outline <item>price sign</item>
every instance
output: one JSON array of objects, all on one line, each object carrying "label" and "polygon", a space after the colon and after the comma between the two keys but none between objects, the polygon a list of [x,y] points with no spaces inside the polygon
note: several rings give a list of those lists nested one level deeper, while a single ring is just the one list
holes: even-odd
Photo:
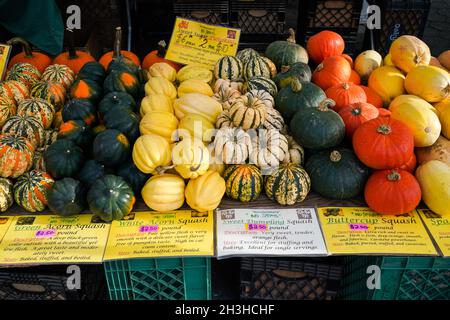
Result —
[{"label": "price sign", "polygon": [[266,224],[246,224],[246,230],[251,231],[267,231],[268,229],[268,225]]},{"label": "price sign", "polygon": [[349,224],[350,231],[351,230],[364,231],[369,229],[368,225],[366,224]]},{"label": "price sign", "polygon": [[159,227],[156,225],[152,226],[142,226],[139,228],[139,232],[142,233],[154,233],[158,232]]},{"label": "price sign", "polygon": [[52,229],[49,229],[45,230],[40,230],[36,232],[35,237],[38,238],[50,238],[55,236],[56,234],[56,230]]}]

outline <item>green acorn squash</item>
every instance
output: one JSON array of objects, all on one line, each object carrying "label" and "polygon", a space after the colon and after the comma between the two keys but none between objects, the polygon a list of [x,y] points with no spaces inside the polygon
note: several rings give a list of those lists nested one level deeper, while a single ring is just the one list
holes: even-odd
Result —
[{"label": "green acorn squash", "polygon": [[297,62],[290,66],[286,66],[282,68],[281,72],[276,75],[273,80],[277,85],[280,90],[285,87],[289,86],[294,79],[299,79],[303,83],[307,82],[311,82],[312,72],[309,65],[301,62]]},{"label": "green acorn squash", "polygon": [[130,144],[128,140],[124,134],[117,130],[112,129],[108,129],[103,132],[97,135],[94,141],[93,146],[93,155],[95,160],[102,164],[106,165],[110,167],[118,166],[124,162],[130,157],[131,153],[131,149]]},{"label": "green acorn squash", "polygon": [[120,166],[117,170],[117,175],[123,178],[132,188],[135,195],[139,195],[146,182],[150,179],[151,175],[143,173],[137,168],[131,159]]},{"label": "green acorn squash", "polygon": [[112,110],[116,111],[119,110],[124,109],[132,111],[136,110],[136,103],[133,97],[129,94],[125,92],[111,92],[106,94],[100,103],[98,108],[99,114],[103,117],[107,113]]},{"label": "green acorn squash", "polygon": [[295,37],[295,33],[293,29],[289,29],[289,38],[285,41],[277,41],[270,43],[266,50],[265,54],[268,58],[274,62],[278,70],[281,70],[283,66],[288,66],[292,65],[297,62],[302,62],[308,65],[308,54],[306,50],[302,47],[296,43]]},{"label": "green acorn squash", "polygon": [[48,205],[51,211],[56,214],[63,216],[67,216],[76,215],[80,213],[85,209],[87,205],[86,200],[86,190],[82,183],[78,181],[71,178],[64,178],[64,179],[56,181],[53,185],[48,194]]},{"label": "green acorn squash", "polygon": [[102,84],[106,76],[106,73],[104,67],[99,63],[94,61],[86,63],[83,67],[82,67],[77,76],[78,79],[86,79],[94,81],[100,85]]},{"label": "green acorn squash", "polygon": [[136,76],[139,79],[141,75],[139,74],[141,69],[130,59],[122,55],[118,56],[115,56],[108,66],[107,73],[108,74],[115,71],[122,71],[129,72]]},{"label": "green acorn squash", "polygon": [[102,87],[93,80],[85,79],[77,79],[72,85],[70,89],[70,99],[86,99],[92,102],[93,104],[97,104],[101,99],[103,94]]},{"label": "green acorn squash", "polygon": [[83,120],[87,125],[92,126],[96,124],[97,120],[97,115],[96,108],[94,104],[88,100],[82,99],[72,99],[63,107],[62,111],[62,115],[63,121],[76,120]]},{"label": "green acorn squash", "polygon": [[58,134],[58,139],[66,139],[74,141],[77,145],[84,149],[91,145],[94,139],[94,136],[92,130],[84,121],[80,120],[70,120],[63,123],[60,127]]},{"label": "green acorn squash", "polygon": [[82,167],[85,161],[85,157],[81,148],[74,142],[70,140],[65,139],[63,140],[58,140],[47,148],[45,152],[44,157],[46,164],[46,168],[53,178],[58,179],[66,177],[73,177],[77,175],[79,171]]},{"label": "green acorn squash", "polygon": [[128,93],[136,98],[139,93],[140,88],[140,84],[138,78],[132,73],[125,71],[112,71],[106,78],[104,82],[103,89],[105,94],[112,92],[124,92]]},{"label": "green acorn squash", "polygon": [[91,187],[95,182],[97,180],[103,177],[108,174],[112,174],[113,170],[109,168],[102,164],[101,164],[94,160],[87,160],[78,175],[78,179],[87,187]]},{"label": "green acorn squash", "polygon": [[107,129],[114,129],[118,130],[124,134],[132,144],[135,142],[140,135],[139,125],[140,123],[140,117],[135,113],[131,111],[127,110],[118,110],[116,111],[110,111],[104,115],[104,124]]}]

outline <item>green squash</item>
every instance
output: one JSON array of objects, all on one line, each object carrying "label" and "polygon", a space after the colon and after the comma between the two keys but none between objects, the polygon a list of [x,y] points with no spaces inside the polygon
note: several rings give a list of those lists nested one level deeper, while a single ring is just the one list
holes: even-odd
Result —
[{"label": "green squash", "polygon": [[86,198],[86,190],[82,183],[78,181],[71,178],[64,178],[64,179],[56,181],[53,185],[48,194],[48,205],[51,211],[57,215],[66,216],[76,215],[80,213],[87,207]]},{"label": "green squash", "polygon": [[105,221],[121,220],[122,219],[131,212],[135,203],[135,197],[132,189],[123,178],[112,175],[106,175],[95,182],[90,189],[87,196],[87,199],[91,212],[98,216]]},{"label": "green squash", "polygon": [[250,61],[248,60],[250,60],[256,57],[260,57],[260,55],[257,51],[252,48],[247,48],[237,52],[236,57],[237,59],[241,60],[241,61],[244,65]]},{"label": "green squash", "polygon": [[232,56],[225,56],[220,58],[215,65],[214,74],[216,79],[223,79],[233,81],[238,81],[242,78],[243,70],[243,66],[242,61]]},{"label": "green squash", "polygon": [[74,141],[76,144],[84,149],[91,145],[94,139],[94,136],[92,130],[84,121],[80,120],[70,120],[62,124],[58,133],[58,139],[66,139]]},{"label": "green squash", "polygon": [[248,92],[254,90],[262,90],[268,92],[273,96],[277,96],[276,95],[278,91],[276,84],[269,78],[261,77],[262,76],[258,76],[250,79],[245,83],[244,87],[244,91]]},{"label": "green squash", "polygon": [[354,198],[362,193],[369,175],[369,170],[357,157],[352,150],[343,148],[337,148],[319,152],[311,157],[306,164],[305,168],[311,178],[313,191],[326,198],[331,199],[342,200]]},{"label": "green squash", "polygon": [[108,67],[107,71],[107,75],[115,71],[125,72],[129,72],[136,76],[138,79],[142,76],[140,74],[141,70],[133,61],[126,57],[122,55],[118,55],[120,56],[114,56]]},{"label": "green squash", "polygon": [[119,165],[123,163],[128,159],[131,154],[131,148],[130,144],[128,140],[124,134],[117,130],[112,129],[108,129],[103,132],[97,135],[94,141],[93,146],[93,155],[95,160],[102,164],[106,165],[110,167],[114,167]]},{"label": "green squash", "polygon": [[292,164],[282,164],[270,175],[266,178],[265,187],[266,194],[268,198],[275,201],[281,205],[293,205],[304,200],[310,191],[311,187],[311,180],[307,173],[300,165]]},{"label": "green squash", "polygon": [[97,180],[105,176],[105,175],[113,173],[113,170],[109,168],[102,164],[101,164],[94,160],[88,160],[86,162],[81,170],[78,175],[78,179],[87,187],[91,187],[95,182]]},{"label": "green squash", "polygon": [[257,166],[249,164],[243,164],[241,165],[233,165],[227,168],[223,176],[226,182],[226,192],[228,197],[243,202],[248,202],[257,200],[263,188],[263,179],[261,171]]},{"label": "green squash", "polygon": [[130,159],[119,167],[118,167],[117,171],[117,175],[123,178],[132,188],[135,195],[139,195],[146,182],[150,179],[151,175],[146,174],[142,172],[135,166],[134,162]]},{"label": "green squash", "polygon": [[129,94],[125,92],[111,92],[106,94],[100,103],[98,109],[99,113],[102,117],[111,110],[116,111],[124,109],[132,111],[136,110],[136,103],[133,97]]},{"label": "green squash", "polygon": [[77,76],[78,79],[86,79],[91,80],[101,85],[106,77],[106,73],[103,66],[98,62],[96,62],[92,61],[87,63],[82,67]]},{"label": "green squash", "polygon": [[307,64],[309,60],[307,51],[301,46],[296,43],[295,37],[295,33],[292,28],[288,30],[290,35],[287,41],[276,41],[271,43],[266,49],[265,54],[268,58],[274,62],[278,70],[281,70],[283,66],[290,66],[297,62],[301,62]]},{"label": "green squash", "polygon": [[13,189],[13,183],[8,179],[4,178],[0,178],[0,212],[5,212],[12,206],[14,202]]},{"label": "green squash", "polygon": [[87,125],[92,126],[96,124],[97,120],[97,113],[95,105],[91,101],[83,99],[72,99],[63,107],[62,112],[62,117],[64,122],[71,120],[80,120],[84,121]]},{"label": "green squash", "polygon": [[257,76],[263,77],[266,78],[271,78],[271,67],[269,63],[270,60],[266,59],[262,57],[256,57],[251,59],[244,65],[243,75],[244,74],[244,79],[248,80]]},{"label": "green squash", "polygon": [[102,98],[103,94],[101,85],[92,80],[86,79],[77,79],[72,85],[69,92],[71,99],[85,99],[90,101],[94,104],[97,104]]},{"label": "green squash", "polygon": [[331,148],[340,144],[343,140],[345,136],[345,125],[338,113],[328,108],[328,105],[334,105],[334,100],[326,99],[320,104],[318,108],[301,108],[295,115],[290,123],[292,135],[299,144],[304,147],[317,150]]},{"label": "green squash", "polygon": [[309,65],[301,62],[297,62],[290,66],[285,66],[273,79],[276,84],[280,90],[285,87],[289,86],[294,79],[299,79],[303,83],[307,82],[311,82],[312,76],[312,72]]},{"label": "green squash", "polygon": [[81,148],[74,142],[70,140],[65,139],[63,140],[58,140],[47,148],[45,152],[44,157],[46,164],[46,168],[53,178],[58,179],[66,177],[75,177],[79,171],[82,167],[85,161],[85,157]]},{"label": "green squash", "polygon": [[290,85],[280,90],[280,91],[275,98],[275,105],[277,110],[279,110],[286,122],[289,123],[297,111],[303,108],[316,107],[327,98],[325,92],[318,86],[312,83],[302,83],[297,78],[292,81]]},{"label": "green squash", "polygon": [[42,212],[46,207],[48,203],[48,194],[54,183],[55,182],[50,175],[42,171],[37,170],[33,170],[26,173],[19,177],[14,185],[14,198],[17,204],[28,212]]},{"label": "green squash", "polygon": [[124,92],[128,93],[136,98],[139,93],[140,88],[140,84],[138,79],[133,73],[125,71],[112,71],[106,78],[104,82],[103,89],[105,94],[113,92]]},{"label": "green squash", "polygon": [[107,129],[114,129],[118,130],[124,134],[132,144],[136,141],[140,135],[139,125],[140,123],[140,117],[135,113],[131,111],[126,110],[109,111],[104,117],[104,124]]}]

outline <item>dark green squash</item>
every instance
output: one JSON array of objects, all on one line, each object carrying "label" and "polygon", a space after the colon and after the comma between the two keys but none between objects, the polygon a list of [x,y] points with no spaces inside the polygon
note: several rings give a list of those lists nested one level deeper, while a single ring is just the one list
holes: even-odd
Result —
[{"label": "dark green squash", "polygon": [[70,178],[64,178],[64,179],[56,181],[53,185],[48,194],[48,205],[51,211],[59,215],[63,216],[67,216],[76,215],[80,213],[87,207],[86,196],[87,191],[80,181]]},{"label": "dark green squash", "polygon": [[316,108],[322,101],[326,99],[326,94],[321,88],[314,84],[309,82],[307,83],[301,83],[299,79],[295,78],[290,85],[280,90],[280,91],[275,98],[275,104],[276,108],[282,115],[286,123],[290,122],[297,111],[303,108],[307,108],[312,107]]},{"label": "dark green squash", "polygon": [[139,79],[142,76],[139,74],[141,69],[130,59],[122,55],[118,55],[120,56],[114,56],[112,61],[110,63],[107,70],[107,74],[109,74],[115,71],[128,72],[132,73],[134,75]]},{"label": "dark green squash", "polygon": [[58,179],[66,177],[75,177],[85,162],[85,157],[81,148],[74,142],[67,139],[58,140],[48,147],[44,155],[47,170],[53,178]]},{"label": "dark green squash", "polygon": [[102,164],[106,165],[110,167],[114,167],[119,165],[126,161],[129,157],[131,153],[131,148],[130,144],[128,140],[124,134],[117,130],[112,129],[108,129],[103,132],[97,135],[94,141],[93,146],[93,156],[95,160]]},{"label": "dark green squash", "polygon": [[86,79],[94,81],[100,85],[102,84],[106,76],[106,73],[102,65],[98,62],[96,62],[92,61],[87,63],[82,67],[77,76],[78,79]]},{"label": "dark green squash", "polygon": [[132,188],[135,195],[139,195],[146,182],[150,179],[151,175],[146,174],[142,172],[135,166],[134,162],[130,159],[119,167],[118,167],[117,171],[117,175],[123,178]]},{"label": "dark green squash", "polygon": [[104,124],[107,129],[114,129],[118,130],[127,136],[128,140],[133,144],[137,140],[140,135],[139,125],[140,123],[140,117],[135,113],[128,110],[109,111],[104,117]]},{"label": "dark green squash", "polygon": [[63,121],[68,122],[66,121],[73,120],[80,120],[84,121],[87,125],[92,126],[97,122],[97,115],[96,108],[94,104],[88,100],[82,99],[72,99],[63,107],[62,111],[62,115]]},{"label": "dark green squash", "polygon": [[63,123],[60,127],[58,134],[58,139],[66,139],[74,141],[76,144],[84,149],[93,143],[94,137],[91,127],[87,125],[84,121],[80,120],[70,120]]},{"label": "dark green squash", "polygon": [[95,182],[97,180],[103,177],[108,174],[112,174],[113,170],[109,168],[102,164],[101,164],[94,160],[88,160],[84,165],[80,172],[79,171],[78,179],[87,187],[91,187]]},{"label": "dark green squash", "polygon": [[280,90],[285,87],[289,86],[294,79],[299,79],[303,83],[307,82],[311,82],[312,74],[311,70],[309,65],[301,62],[297,62],[290,66],[286,66],[282,68],[281,72],[276,75],[273,80],[276,84]]},{"label": "dark green squash", "polygon": [[132,111],[136,110],[136,103],[133,97],[129,94],[125,92],[111,92],[106,94],[100,103],[98,109],[99,113],[102,117],[111,110],[115,111],[124,109]]},{"label": "dark green squash", "polygon": [[338,113],[327,107],[330,105],[334,105],[334,101],[330,99],[326,99],[320,104],[318,108],[301,108],[295,115],[290,123],[292,134],[296,141],[303,147],[317,150],[335,147],[341,143],[345,136],[345,125]]},{"label": "dark green squash", "polygon": [[120,220],[130,213],[135,203],[135,197],[132,189],[123,178],[112,175],[106,175],[95,182],[90,189],[87,196],[89,207],[92,213],[98,216],[103,220],[108,222],[115,220]]},{"label": "dark green squash", "polygon": [[288,66],[292,65],[297,62],[302,62],[306,64],[308,63],[308,54],[306,50],[302,47],[296,43],[295,37],[295,33],[293,29],[289,29],[289,38],[285,41],[277,41],[270,43],[265,52],[266,56],[276,64],[277,70],[281,70],[283,66]]},{"label": "dark green squash", "polygon": [[102,87],[93,80],[85,79],[77,79],[72,85],[70,89],[70,99],[86,99],[90,101],[94,104],[96,104],[102,99],[103,93]]},{"label": "dark green squash", "polygon": [[136,98],[139,93],[140,88],[140,84],[138,79],[133,73],[125,71],[112,71],[106,78],[104,82],[103,89],[105,94],[112,92],[124,92],[128,93]]},{"label": "dark green squash", "polygon": [[369,175],[369,170],[357,157],[352,150],[344,148],[337,148],[319,152],[311,157],[306,164],[305,168],[311,178],[313,191],[326,198],[340,200],[350,199],[362,194]]}]

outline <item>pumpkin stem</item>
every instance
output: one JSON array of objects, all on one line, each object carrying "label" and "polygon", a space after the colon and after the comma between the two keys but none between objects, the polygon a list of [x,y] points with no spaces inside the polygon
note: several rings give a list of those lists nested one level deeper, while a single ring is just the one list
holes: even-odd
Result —
[{"label": "pumpkin stem", "polygon": [[302,85],[299,79],[298,78],[294,78],[291,83],[291,88],[293,92],[297,93],[301,91],[302,89]]},{"label": "pumpkin stem", "polygon": [[67,28],[68,34],[68,47],[69,59],[77,59],[78,57],[75,47],[74,31],[71,29]]},{"label": "pumpkin stem", "polygon": [[293,28],[289,28],[288,31],[289,37],[287,38],[287,42],[294,43],[295,45],[296,41],[296,37],[295,32]]},{"label": "pumpkin stem", "polygon": [[387,124],[383,124],[381,125],[377,128],[377,132],[384,135],[389,135],[392,131],[391,127]]},{"label": "pumpkin stem", "polygon": [[332,151],[334,152],[331,152],[330,156],[330,160],[333,162],[337,162],[341,161],[342,157],[340,152],[336,150]]},{"label": "pumpkin stem", "polygon": [[331,108],[335,106],[336,104],[334,100],[328,98],[324,100],[319,104],[318,109],[320,111],[326,112],[327,111]]},{"label": "pumpkin stem", "polygon": [[356,107],[352,108],[351,113],[355,116],[357,116],[361,115],[362,111],[360,107]]},{"label": "pumpkin stem", "polygon": [[281,72],[283,73],[287,72],[292,68],[289,66],[281,66]]},{"label": "pumpkin stem", "polygon": [[33,58],[33,53],[30,45],[25,39],[18,37],[14,37],[7,42],[8,45],[14,45],[19,44],[22,46],[22,50],[27,58]]},{"label": "pumpkin stem", "polygon": [[122,31],[121,27],[117,27],[116,30],[115,40],[114,44],[113,57],[116,58],[121,56],[121,47],[122,35]]},{"label": "pumpkin stem", "polygon": [[387,179],[390,181],[399,181],[401,178],[401,176],[399,172],[395,170],[393,170],[388,176],[387,174]]},{"label": "pumpkin stem", "polygon": [[322,63],[317,66],[315,71],[317,72],[322,70],[324,67],[323,63]]},{"label": "pumpkin stem", "polygon": [[162,40],[158,42],[157,55],[157,56],[161,58],[165,58],[166,50],[166,42],[163,40]]},{"label": "pumpkin stem", "polygon": [[350,84],[348,83],[343,83],[343,85],[342,86],[344,90],[349,90],[350,88]]}]

